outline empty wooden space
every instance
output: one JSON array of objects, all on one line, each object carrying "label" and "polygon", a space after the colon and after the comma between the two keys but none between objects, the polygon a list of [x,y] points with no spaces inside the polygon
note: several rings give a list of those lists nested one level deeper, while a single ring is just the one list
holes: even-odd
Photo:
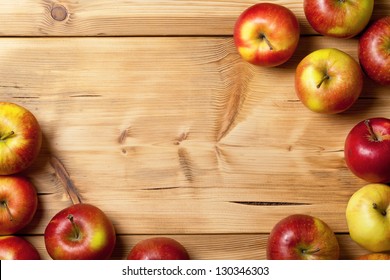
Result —
[{"label": "empty wooden space", "polygon": [[[338,235],[344,260],[367,252],[349,238],[345,217],[345,207],[351,194],[367,183],[351,174],[345,165],[343,147],[346,134],[359,120],[378,116],[389,117],[390,97],[388,88],[381,87],[366,79],[363,93],[355,105],[345,113],[334,115],[315,114],[302,106],[294,91],[294,72],[299,61],[310,52],[320,48],[333,47],[346,51],[357,60],[357,39],[333,39],[317,35],[309,26],[303,14],[302,0],[269,1],[287,6],[298,16],[302,29],[302,36],[296,53],[287,64],[273,68],[256,67],[243,61],[236,51],[232,36],[234,22],[241,12],[257,1],[87,1],[20,0],[0,2],[0,89],[1,101],[15,102],[31,110],[40,122],[44,137],[43,147],[37,162],[25,173],[34,183],[39,193],[39,208],[33,222],[20,233],[37,246],[43,258],[48,259],[43,240],[44,229],[53,215],[72,203],[51,164],[51,158],[56,157],[64,164],[83,201],[99,206],[113,222],[119,239],[112,259],[123,259],[134,244],[144,238],[157,235],[172,236],[182,242],[194,259],[264,259],[267,235],[278,220],[292,213],[304,213],[314,215],[326,221]],[[390,3],[386,0],[376,0],[373,19],[390,14]]]}]

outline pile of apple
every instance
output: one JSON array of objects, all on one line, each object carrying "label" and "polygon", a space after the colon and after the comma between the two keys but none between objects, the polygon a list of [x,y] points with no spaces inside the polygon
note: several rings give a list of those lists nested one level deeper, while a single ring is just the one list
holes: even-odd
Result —
[{"label": "pile of apple", "polygon": [[[351,107],[359,97],[363,88],[364,73],[375,82],[384,86],[390,86],[390,16],[383,17],[368,25],[373,11],[374,0],[347,1],[321,0],[303,0],[303,6],[305,15],[308,22],[320,35],[347,39],[360,35],[358,43],[358,53],[359,63],[348,54],[338,49],[333,48],[319,49],[309,54],[300,61],[296,68],[295,77],[295,90],[298,97],[305,106],[312,111],[327,114],[342,113]],[[377,117],[361,121],[353,127],[347,136],[344,145],[344,151],[346,164],[353,174],[367,181],[369,183],[351,196],[346,209],[346,218],[351,238],[360,245],[373,253],[359,257],[363,259],[390,259],[390,254],[380,253],[390,250],[390,187],[385,184],[390,182],[390,119],[383,117]],[[300,35],[300,29],[296,16],[286,7],[271,3],[258,3],[245,10],[237,19],[234,29],[234,42],[239,53],[243,59],[255,65],[269,67],[281,65],[290,59],[298,46]],[[270,232],[267,249],[267,259],[339,259],[340,249],[337,240],[332,230],[324,221],[306,214],[293,214],[279,221]]]}]

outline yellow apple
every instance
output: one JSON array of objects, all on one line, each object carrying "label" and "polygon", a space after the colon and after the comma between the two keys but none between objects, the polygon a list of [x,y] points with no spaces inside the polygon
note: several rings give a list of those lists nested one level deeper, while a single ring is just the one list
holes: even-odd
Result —
[{"label": "yellow apple", "polygon": [[382,252],[390,250],[390,186],[383,184],[368,184],[357,191],[352,195],[347,205],[346,212],[346,217],[350,235],[352,239],[361,246],[366,249],[373,252]]}]

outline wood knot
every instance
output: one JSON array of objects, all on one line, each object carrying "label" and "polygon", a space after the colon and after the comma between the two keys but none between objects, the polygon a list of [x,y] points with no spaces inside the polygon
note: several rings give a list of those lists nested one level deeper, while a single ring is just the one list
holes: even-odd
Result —
[{"label": "wood knot", "polygon": [[55,4],[52,8],[51,13],[52,18],[57,21],[62,21],[66,19],[68,15],[68,12],[65,6],[59,4]]}]

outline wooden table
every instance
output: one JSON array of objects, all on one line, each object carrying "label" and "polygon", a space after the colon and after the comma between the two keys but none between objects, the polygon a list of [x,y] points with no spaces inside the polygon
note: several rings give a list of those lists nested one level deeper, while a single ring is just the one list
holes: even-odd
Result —
[{"label": "wooden table", "polygon": [[[302,35],[297,51],[289,62],[279,67],[266,69],[248,64],[241,59],[233,44],[232,31],[235,20],[243,10],[258,1],[220,0],[176,1],[138,0],[132,1],[78,0],[50,1],[20,0],[0,2],[0,92],[2,100],[18,103],[32,111],[40,122],[44,137],[42,150],[36,163],[24,173],[35,185],[39,193],[39,208],[32,223],[20,233],[36,246],[44,259],[50,259],[44,247],[43,232],[52,216],[72,203],[50,162],[53,157],[58,158],[66,168],[83,201],[100,207],[114,223],[119,238],[112,259],[124,259],[136,241],[152,236],[170,236],[182,242],[193,259],[265,259],[265,250],[268,234],[276,222],[292,213],[305,213],[324,219],[337,234],[341,248],[341,258],[348,259],[367,252],[349,238],[344,209],[351,194],[367,183],[350,174],[344,162],[343,147],[346,134],[360,120],[377,116],[390,117],[390,101],[389,88],[381,87],[366,79],[363,93],[355,105],[345,113],[334,115],[317,114],[305,109],[296,96],[293,82],[295,69],[300,60],[310,52],[323,47],[335,47],[347,52],[357,59],[357,38],[347,40],[326,38],[315,33],[306,21],[300,0],[269,0],[291,9],[299,19]],[[389,0],[376,0],[372,20],[390,14]]]}]

